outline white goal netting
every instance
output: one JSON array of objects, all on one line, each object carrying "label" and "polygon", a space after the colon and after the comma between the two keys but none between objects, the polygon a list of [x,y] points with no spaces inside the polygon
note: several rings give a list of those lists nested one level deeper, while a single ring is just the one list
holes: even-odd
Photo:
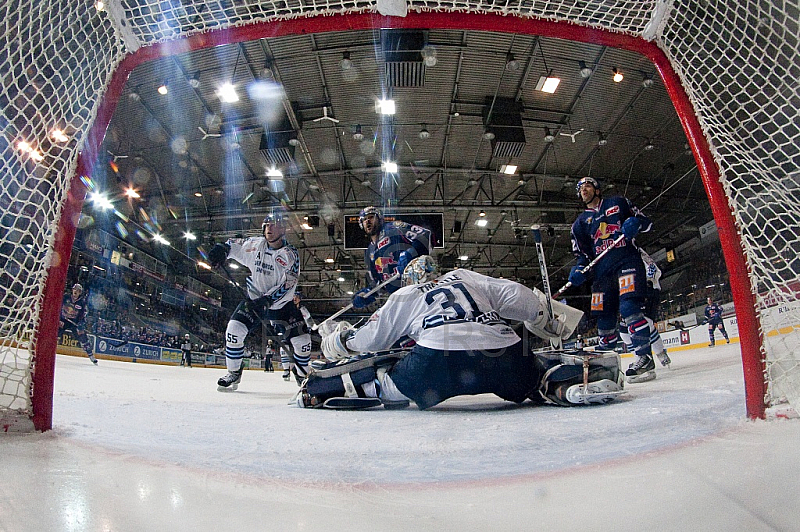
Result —
[{"label": "white goal netting", "polygon": [[[82,163],[91,166],[99,135],[89,135],[99,108],[114,105],[105,99],[113,74],[122,60],[155,43],[180,39],[199,33],[263,23],[338,14],[375,14],[377,7],[373,1],[217,0],[202,2],[139,0],[108,0],[100,11],[95,1],[55,0],[44,2],[7,0],[0,5],[0,80],[2,179],[0,183],[0,387],[0,429],[42,414],[36,428],[49,429],[48,409],[54,352],[53,309],[60,306],[68,252],[58,246],[65,234],[70,245],[76,220],[74,209],[64,211],[73,182],[72,196],[84,196],[75,174],[84,151]],[[763,405],[788,400],[797,410],[800,398],[798,274],[800,270],[800,240],[795,233],[800,224],[800,118],[800,50],[798,46],[800,18],[797,3],[765,0],[623,1],[531,0],[516,2],[443,0],[407,2],[408,11],[440,14],[443,19],[453,12],[482,16],[494,14],[521,19],[568,23],[567,39],[580,26],[653,41],[664,52],[690,101],[713,159],[710,165],[727,198],[727,209],[715,208],[715,216],[733,220],[740,236],[722,244],[730,267],[733,253],[746,268],[731,272],[740,326],[752,320],[757,326],[755,335],[742,331],[746,379],[755,377],[762,385],[748,387],[748,413],[763,416]]]}]

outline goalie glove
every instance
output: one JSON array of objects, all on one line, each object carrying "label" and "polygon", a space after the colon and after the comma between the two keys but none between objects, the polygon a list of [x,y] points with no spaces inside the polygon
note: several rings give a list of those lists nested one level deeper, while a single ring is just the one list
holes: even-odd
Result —
[{"label": "goalie glove", "polygon": [[346,340],[353,335],[355,331],[350,323],[343,321],[333,324],[327,322],[320,327],[321,334],[324,334],[324,330],[329,332],[323,336],[321,344],[322,351],[325,357],[330,361],[334,361],[351,356],[358,353],[348,350],[346,344]]},{"label": "goalie glove", "polygon": [[213,269],[223,265],[230,251],[230,246],[226,244],[218,243],[211,250],[208,254],[208,260]]},{"label": "goalie glove", "polygon": [[524,325],[530,332],[539,337],[544,339],[557,338],[566,339],[570,337],[579,323],[583,315],[583,311],[571,307],[551,298],[550,303],[553,309],[554,319],[549,319],[547,308],[547,296],[536,288],[533,291],[539,301],[539,311],[537,315],[531,319],[524,321]]}]

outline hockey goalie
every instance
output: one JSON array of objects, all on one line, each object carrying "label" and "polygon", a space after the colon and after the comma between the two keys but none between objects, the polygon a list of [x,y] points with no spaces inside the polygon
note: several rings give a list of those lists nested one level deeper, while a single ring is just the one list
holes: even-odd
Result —
[{"label": "hockey goalie", "polygon": [[[465,269],[458,269],[440,276],[435,261],[429,256],[420,256],[409,263],[402,275],[403,287],[391,295],[385,304],[360,328],[353,328],[346,322],[326,322],[319,328],[323,336],[322,349],[329,363],[313,369],[295,400],[298,406],[339,408],[404,407],[412,402],[424,411],[454,396],[492,393],[505,400],[520,403],[526,400],[563,405],[606,403],[622,393],[623,380],[618,354],[551,351],[535,354],[523,349],[524,343],[507,321],[523,322],[528,331],[543,339],[570,337],[582,316],[582,312],[551,299],[553,316],[548,315],[546,295],[512,281],[488,277]],[[389,350],[404,339],[413,340],[413,348],[402,350]]]}]

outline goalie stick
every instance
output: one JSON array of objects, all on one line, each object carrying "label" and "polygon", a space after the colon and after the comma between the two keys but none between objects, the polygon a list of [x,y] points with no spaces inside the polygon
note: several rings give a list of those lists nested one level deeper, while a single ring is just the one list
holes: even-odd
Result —
[{"label": "goalie stick", "polygon": [[[547,302],[548,322],[554,319],[554,313],[551,298],[551,291],[549,282],[549,278],[543,246],[541,233],[538,225],[530,227],[533,235],[535,243],[544,292]],[[553,348],[559,350],[563,347],[563,342],[560,336],[559,337],[550,339],[550,343]]]},{"label": "goalie stick", "polygon": [[[614,240],[612,245],[608,247],[602,252],[598,255],[588,264],[581,269],[582,273],[586,273],[592,268],[612,249],[616,247],[625,237],[624,235],[620,235],[619,237]],[[560,288],[553,296],[553,298],[557,299],[568,289],[574,285],[569,281],[565,285]]]},{"label": "goalie stick", "polygon": [[[318,330],[321,325],[331,320],[336,318],[352,308],[353,308],[353,304],[351,303],[344,307],[331,316],[324,320],[318,324],[315,324],[311,329],[315,331]],[[374,294],[386,285],[394,281],[400,277],[400,273],[395,273],[395,274],[381,283],[365,294],[363,297],[367,297]]]}]

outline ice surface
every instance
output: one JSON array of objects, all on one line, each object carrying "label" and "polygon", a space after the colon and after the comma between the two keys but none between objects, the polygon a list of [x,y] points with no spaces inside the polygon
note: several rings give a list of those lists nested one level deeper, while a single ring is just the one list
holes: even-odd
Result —
[{"label": "ice surface", "polygon": [[377,409],[355,412],[301,409],[286,405],[298,388],[277,374],[246,370],[237,393],[218,393],[215,382],[224,370],[102,361],[95,367],[85,358],[57,358],[53,432],[35,435],[8,435],[0,438],[0,530],[533,530],[555,525],[580,525],[617,530],[798,529],[799,421],[746,422],[743,383],[738,344],[671,353],[672,369],[657,367],[657,380],[625,387],[629,394],[609,405],[567,408],[510,404],[490,396],[455,398],[430,411]]}]

